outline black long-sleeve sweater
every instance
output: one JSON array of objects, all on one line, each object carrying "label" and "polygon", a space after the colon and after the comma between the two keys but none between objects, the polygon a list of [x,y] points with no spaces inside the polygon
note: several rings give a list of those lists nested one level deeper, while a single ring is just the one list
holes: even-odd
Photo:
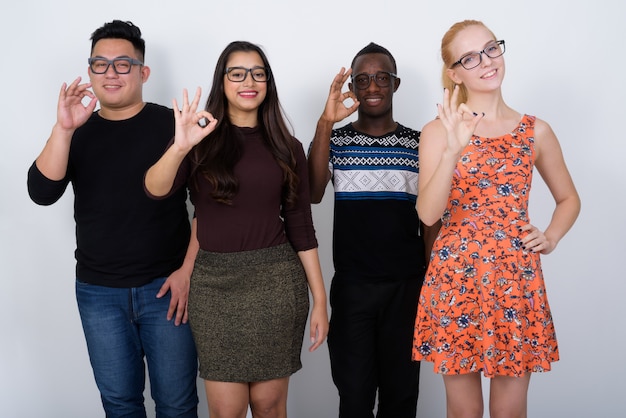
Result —
[{"label": "black long-sleeve sweater", "polygon": [[172,110],[149,102],[137,115],[127,120],[115,121],[103,119],[95,112],[85,124],[76,130],[71,143],[67,173],[63,180],[55,181],[46,178],[33,163],[28,173],[28,190],[32,200],[41,205],[49,205],[57,201],[71,182],[75,194],[74,213],[76,224],[76,277],[81,281],[93,284],[114,287],[134,287],[143,285],[157,278],[166,276],[181,266],[189,241],[190,229],[186,204],[187,192],[183,187],[167,199],[156,201],[146,196],[143,185],[145,171],[160,158],[174,134],[174,123]]}]

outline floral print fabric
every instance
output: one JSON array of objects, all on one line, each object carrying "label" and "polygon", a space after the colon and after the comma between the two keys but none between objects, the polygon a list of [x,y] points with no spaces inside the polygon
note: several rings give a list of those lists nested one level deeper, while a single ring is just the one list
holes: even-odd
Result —
[{"label": "floral print fabric", "polygon": [[517,229],[528,223],[528,202],[534,163],[534,116],[525,115],[512,133],[497,138],[485,138],[473,136],[456,166],[447,207],[442,217],[442,226],[434,246],[419,300],[414,336],[413,359],[433,362],[435,372],[443,374],[463,374],[482,371],[486,377],[502,376],[521,376],[528,372],[550,371],[550,362],[558,361],[558,348],[541,269],[539,254],[526,251],[520,243],[524,233]]}]

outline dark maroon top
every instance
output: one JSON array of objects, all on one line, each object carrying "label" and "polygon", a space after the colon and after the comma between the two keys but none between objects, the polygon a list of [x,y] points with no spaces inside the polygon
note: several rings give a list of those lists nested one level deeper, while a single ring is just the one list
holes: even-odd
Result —
[{"label": "dark maroon top", "polygon": [[202,175],[196,174],[196,181],[191,181],[190,176],[192,165],[189,156],[184,160],[179,169],[170,194],[188,184],[198,224],[198,239],[202,250],[214,252],[236,252],[266,248],[289,242],[296,251],[303,251],[318,247],[312,220],[307,165],[302,145],[297,139],[293,138],[293,147],[296,160],[296,173],[300,179],[297,194],[297,203],[291,207],[284,207],[283,202],[283,175],[282,170],[264,143],[260,129],[256,128],[236,128],[242,136],[244,145],[241,159],[235,166],[234,172],[239,181],[239,188],[230,205],[215,201],[211,196],[212,187]]}]

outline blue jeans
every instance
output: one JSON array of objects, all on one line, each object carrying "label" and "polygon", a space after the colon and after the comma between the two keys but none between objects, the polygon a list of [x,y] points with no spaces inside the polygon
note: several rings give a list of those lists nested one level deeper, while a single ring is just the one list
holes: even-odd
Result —
[{"label": "blue jeans", "polygon": [[197,356],[189,324],[174,325],[174,320],[167,321],[166,316],[170,300],[170,293],[159,299],[155,296],[166,279],[161,278],[141,287],[133,288],[112,288],[88,284],[76,280],[76,296],[91,363],[107,418],[146,418],[143,393],[145,388],[145,358],[147,362],[152,398],[156,401],[156,418],[183,417],[197,418]]}]

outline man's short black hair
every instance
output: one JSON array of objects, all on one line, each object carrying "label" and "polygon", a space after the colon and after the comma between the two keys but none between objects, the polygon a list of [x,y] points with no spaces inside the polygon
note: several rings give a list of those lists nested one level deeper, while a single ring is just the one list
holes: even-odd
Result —
[{"label": "man's short black hair", "polygon": [[123,39],[131,42],[139,56],[139,58],[143,61],[145,57],[145,42],[141,35],[141,30],[130,21],[113,20],[112,22],[106,23],[101,27],[94,31],[91,36],[92,43],[91,50],[93,51],[95,45],[99,40],[106,39]]},{"label": "man's short black hair", "polygon": [[390,59],[392,63],[393,67],[393,72],[397,74],[397,68],[395,59],[389,50],[373,42],[371,42],[359,51],[355,56],[351,64],[351,68],[354,68],[355,63],[358,57],[368,54],[375,54],[377,53],[387,55]]}]

